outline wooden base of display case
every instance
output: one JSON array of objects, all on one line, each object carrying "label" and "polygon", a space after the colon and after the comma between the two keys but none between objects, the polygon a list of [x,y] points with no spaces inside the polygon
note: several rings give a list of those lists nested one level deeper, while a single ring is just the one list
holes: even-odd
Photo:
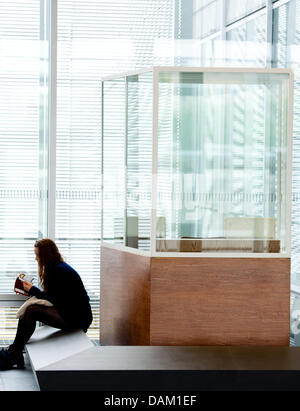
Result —
[{"label": "wooden base of display case", "polygon": [[103,245],[101,251],[100,327],[100,345],[176,345],[285,346],[289,346],[290,320],[290,258],[246,258],[166,257],[150,257]]}]

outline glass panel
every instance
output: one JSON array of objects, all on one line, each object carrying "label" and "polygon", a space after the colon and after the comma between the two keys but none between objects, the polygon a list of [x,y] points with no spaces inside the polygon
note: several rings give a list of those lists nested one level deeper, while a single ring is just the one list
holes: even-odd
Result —
[{"label": "glass panel", "polygon": [[266,0],[227,0],[226,3],[226,24],[229,24],[250,14],[266,5]]},{"label": "glass panel", "polygon": [[213,33],[220,30],[220,23],[221,19],[220,16],[221,8],[221,4],[220,0],[211,0],[208,2],[194,1],[193,8],[193,38],[200,39]]},{"label": "glass panel", "polygon": [[152,72],[128,77],[127,80],[127,148],[126,152],[127,158],[127,172],[126,195],[127,206],[126,225],[126,245],[132,247],[146,250],[150,250],[151,212],[152,154]]},{"label": "glass panel", "polygon": [[[299,206],[300,192],[300,157],[299,159],[300,142],[299,138],[300,132],[300,123],[298,119],[298,115],[300,104],[300,62],[299,55],[300,37],[297,29],[300,23],[300,1],[292,1],[273,10],[273,49],[274,53],[272,62],[275,67],[292,67],[295,76],[294,89],[294,101],[293,144],[293,180],[292,207],[291,246],[291,286],[295,300],[295,310],[299,310],[300,298],[300,234],[299,230],[300,220]],[[300,345],[300,333],[296,338],[296,345]]]},{"label": "glass panel", "polygon": [[226,52],[227,66],[246,67],[266,67],[266,51],[267,49],[266,44],[267,40],[266,31],[266,14],[263,14],[258,17],[231,30],[226,35]]},{"label": "glass panel", "polygon": [[116,80],[107,81],[103,83],[103,176],[102,174],[103,181],[103,241],[109,242],[113,244],[124,244],[124,231],[125,227],[124,223],[125,211],[125,189],[124,185],[125,177],[125,157],[124,149],[125,135],[125,79],[121,78]]},{"label": "glass panel", "polygon": [[48,58],[49,14],[48,9],[49,1],[14,0],[7,2],[1,2],[0,11],[0,52],[1,58],[0,69],[1,73],[0,80],[0,205],[0,293],[13,293],[13,280],[18,272],[26,270],[30,271],[37,271],[33,253],[33,245],[36,238],[47,235],[47,207],[48,109]]},{"label": "glass panel", "polygon": [[272,65],[275,67],[288,67],[288,60],[287,62],[288,55],[287,51],[288,43],[288,37],[287,28],[288,14],[289,4],[286,4],[273,10],[273,24],[272,28],[273,46],[273,58]]},{"label": "glass panel", "polygon": [[286,171],[288,74],[228,73],[182,73],[160,73],[159,88],[158,176],[158,194],[157,251],[238,252],[286,252],[285,232],[287,175]]},{"label": "glass panel", "polygon": [[[57,5],[57,121],[56,144],[56,241],[63,246],[67,243],[70,264],[78,267],[91,294],[95,296],[99,293],[100,283],[100,258],[96,258],[100,251],[101,223],[101,189],[100,185],[102,164],[101,159],[101,109],[99,87],[102,77],[155,64],[162,65],[173,64],[173,52],[169,44],[174,38],[174,0],[140,0],[136,1],[124,0],[58,0]],[[109,185],[105,188],[105,221],[104,234],[115,243],[123,242],[124,220],[124,206],[122,197],[123,183],[121,188],[115,178],[124,161],[122,148],[119,143],[119,127],[123,136],[124,114],[120,114],[116,106],[111,119],[104,125],[106,136],[105,148],[108,161],[103,168]],[[99,309],[99,300],[93,299],[92,306],[95,318]],[[113,197],[111,205],[109,202],[109,194]],[[123,168],[121,172],[123,181],[125,177]],[[120,196],[119,200],[113,195]],[[85,265],[89,270],[84,270]]]}]

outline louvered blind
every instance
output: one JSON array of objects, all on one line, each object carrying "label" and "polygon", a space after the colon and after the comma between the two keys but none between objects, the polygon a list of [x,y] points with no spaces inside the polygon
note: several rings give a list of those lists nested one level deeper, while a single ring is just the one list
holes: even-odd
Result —
[{"label": "louvered blind", "polygon": [[[100,259],[100,238],[101,228],[100,223],[101,201],[100,197],[101,165],[100,147],[101,123],[100,79],[103,76],[157,64],[171,64],[170,55],[166,57],[160,56],[158,52],[161,41],[173,39],[174,0],[105,0],[91,1],[59,0],[57,15],[57,51],[58,57],[57,68],[57,128],[56,233],[57,242],[66,258],[80,273],[91,297],[95,319],[89,333],[97,337],[99,324]],[[114,156],[114,141],[110,141],[106,147]],[[116,232],[122,232],[122,219],[119,227],[114,227]],[[123,116],[116,113],[116,122]]]},{"label": "louvered blind", "polygon": [[300,63],[299,59],[300,33],[298,28],[300,23],[300,1],[297,0],[290,3],[282,5],[273,12],[276,23],[275,29],[278,31],[277,35],[276,54],[277,60],[273,63],[277,67],[284,67],[289,66],[293,69],[295,78],[294,85],[294,107],[293,130],[293,166],[292,219],[291,234],[292,238],[291,245],[291,252],[292,256],[291,263],[291,289],[297,293],[296,300],[291,306],[293,310],[299,309],[300,296],[300,236],[299,232],[300,218],[300,209],[299,205],[300,195],[300,146],[299,142],[300,128],[300,120],[298,115],[300,108]]},{"label": "louvered blind", "polygon": [[7,307],[0,306],[0,346],[5,346],[7,345],[14,339],[16,331],[18,321],[16,318],[16,314],[19,308],[20,307],[13,307],[15,306]]},{"label": "louvered blind", "polygon": [[40,119],[40,58],[42,49],[40,39],[40,0],[12,0],[6,1],[0,0],[0,7],[0,293],[13,293],[13,286],[16,273],[23,271],[36,273],[36,263],[34,259],[33,248],[34,240],[39,236],[39,211],[41,198],[46,196],[39,190],[39,180],[40,176],[39,159]]}]

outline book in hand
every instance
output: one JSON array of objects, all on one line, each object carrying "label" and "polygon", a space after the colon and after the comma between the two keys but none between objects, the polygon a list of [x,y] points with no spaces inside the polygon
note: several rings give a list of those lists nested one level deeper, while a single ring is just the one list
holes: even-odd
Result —
[{"label": "book in hand", "polygon": [[14,290],[16,293],[21,295],[28,296],[29,294],[24,290],[24,286],[23,282],[25,281],[30,283],[32,284],[34,280],[34,277],[23,273],[20,273],[17,277],[15,281]]}]

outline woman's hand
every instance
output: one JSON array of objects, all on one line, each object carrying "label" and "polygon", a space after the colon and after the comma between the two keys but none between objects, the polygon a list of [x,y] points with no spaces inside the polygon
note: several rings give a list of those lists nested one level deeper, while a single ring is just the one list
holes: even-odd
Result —
[{"label": "woman's hand", "polygon": [[23,282],[23,286],[24,290],[28,293],[32,287],[32,284],[28,282],[24,281]]}]

